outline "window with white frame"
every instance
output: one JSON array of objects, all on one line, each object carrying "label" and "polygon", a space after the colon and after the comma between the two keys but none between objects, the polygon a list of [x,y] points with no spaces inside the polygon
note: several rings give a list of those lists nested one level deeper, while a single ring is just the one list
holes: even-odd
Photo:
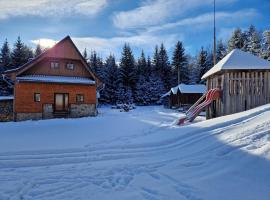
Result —
[{"label": "window with white frame", "polygon": [[40,102],[41,100],[41,98],[40,93],[34,93],[34,101],[36,102]]},{"label": "window with white frame", "polygon": [[84,95],[82,94],[77,94],[76,97],[76,102],[79,103],[83,103],[84,101]]},{"label": "window with white frame", "polygon": [[75,65],[72,63],[67,63],[66,66],[66,68],[70,70],[74,70]]},{"label": "window with white frame", "polygon": [[56,69],[59,68],[59,62],[54,62],[56,61],[52,62],[51,63],[51,67],[52,69]]}]

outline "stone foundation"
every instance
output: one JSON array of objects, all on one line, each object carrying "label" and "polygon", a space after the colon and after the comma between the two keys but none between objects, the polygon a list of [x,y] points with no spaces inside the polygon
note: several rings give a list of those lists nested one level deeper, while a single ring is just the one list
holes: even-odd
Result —
[{"label": "stone foundation", "polygon": [[14,121],[13,120],[13,100],[3,100],[5,101],[0,101],[0,122]]},{"label": "stone foundation", "polygon": [[71,104],[70,107],[70,117],[74,118],[81,117],[91,116],[95,116],[97,115],[97,111],[96,106],[95,104]]},{"label": "stone foundation", "polygon": [[43,107],[43,119],[50,119],[54,118],[53,111],[53,105],[51,104],[44,104]]},{"label": "stone foundation", "polygon": [[15,116],[16,116],[15,121],[19,121],[30,120],[38,120],[42,119],[42,113],[16,113]]}]

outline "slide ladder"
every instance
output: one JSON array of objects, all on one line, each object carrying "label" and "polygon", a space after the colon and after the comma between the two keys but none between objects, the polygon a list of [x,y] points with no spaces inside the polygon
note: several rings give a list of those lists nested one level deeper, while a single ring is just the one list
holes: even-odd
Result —
[{"label": "slide ladder", "polygon": [[[213,88],[215,89],[211,89],[205,94],[192,106],[190,108],[186,113],[186,116],[180,118],[177,124],[180,125],[184,124],[187,121],[192,122],[200,113],[203,109],[210,105],[212,101],[217,99],[220,98],[220,89],[218,88]],[[204,97],[206,99],[203,101]]]}]

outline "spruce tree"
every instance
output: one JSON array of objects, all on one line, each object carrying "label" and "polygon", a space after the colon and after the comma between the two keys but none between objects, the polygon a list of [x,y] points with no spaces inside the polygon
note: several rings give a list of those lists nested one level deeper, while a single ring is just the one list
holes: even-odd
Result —
[{"label": "spruce tree", "polygon": [[124,87],[128,87],[126,89],[126,91],[130,89],[131,89],[133,92],[136,86],[136,73],[135,62],[133,54],[131,49],[129,45],[127,44],[125,44],[123,48],[122,55],[120,61],[120,65],[119,76],[120,80]]},{"label": "spruce tree", "polygon": [[200,52],[199,53],[197,57],[197,60],[195,69],[197,72],[197,77],[198,75],[196,82],[198,83],[202,82],[201,79],[202,76],[209,70],[208,55],[207,51],[202,47]]},{"label": "spruce tree", "polygon": [[270,29],[267,30],[263,32],[262,45],[261,53],[260,53],[262,58],[266,59],[266,60],[270,61]]},{"label": "spruce tree", "polygon": [[244,45],[244,41],[242,31],[240,28],[238,28],[235,30],[234,31],[231,37],[228,42],[228,52],[232,51],[234,49],[242,49]]},{"label": "spruce tree", "polygon": [[256,30],[255,26],[251,25],[248,29],[248,30],[243,33],[244,45],[242,48],[243,51],[249,52],[257,56],[259,55],[261,47],[261,39],[259,34]]},{"label": "spruce tree", "polygon": [[88,57],[86,47],[83,52],[83,56],[86,61],[88,61]]},{"label": "spruce tree", "polygon": [[90,61],[89,63],[90,67],[98,77],[99,79],[103,80],[104,76],[104,71],[102,58],[97,55],[96,51],[92,51],[90,57]]},{"label": "spruce tree", "polygon": [[18,37],[16,42],[15,42],[13,50],[11,55],[12,61],[13,68],[14,67],[18,67],[26,63],[31,58],[33,58],[33,54],[32,50],[28,47],[21,41],[20,37]]},{"label": "spruce tree", "polygon": [[218,62],[223,59],[226,55],[227,54],[226,50],[226,46],[224,44],[222,40],[219,40],[217,46],[217,51],[216,55],[217,61]]},{"label": "spruce tree", "polygon": [[187,59],[185,54],[185,50],[183,46],[182,42],[178,41],[176,44],[173,54],[172,62],[173,72],[173,79],[174,77],[173,83],[174,85],[182,83],[188,83],[189,81],[189,75]]},{"label": "spruce tree", "polygon": [[153,58],[152,64],[153,68],[152,71],[156,73],[158,75],[160,75],[161,71],[160,69],[159,56],[159,49],[157,45],[155,47]]},{"label": "spruce tree", "polygon": [[151,59],[149,55],[147,58],[146,68],[145,77],[147,81],[148,81],[152,72],[152,68]]},{"label": "spruce tree", "polygon": [[42,52],[42,50],[40,44],[37,44],[34,55],[35,55],[35,57],[39,56]]},{"label": "spruce tree", "polygon": [[1,49],[0,56],[0,72],[4,71],[5,70],[9,69],[9,68],[11,65],[11,55],[9,45],[7,39],[6,39]]},{"label": "spruce tree", "polygon": [[145,75],[146,71],[146,66],[147,68],[146,64],[147,65],[144,53],[144,51],[142,50],[140,58],[138,59],[137,68],[137,74],[138,76],[143,75]]},{"label": "spruce tree", "polygon": [[163,44],[163,42],[160,47],[159,53],[159,57],[160,73],[160,77],[164,84],[165,89],[168,90],[170,89],[172,84],[171,75],[171,65],[170,65],[168,57],[167,52]]},{"label": "spruce tree", "polygon": [[104,90],[102,90],[101,94],[107,103],[110,103],[115,104],[117,100],[118,79],[118,68],[115,61],[115,57],[112,55],[111,55],[106,59],[104,69],[105,70],[103,82],[105,83],[105,87]]}]

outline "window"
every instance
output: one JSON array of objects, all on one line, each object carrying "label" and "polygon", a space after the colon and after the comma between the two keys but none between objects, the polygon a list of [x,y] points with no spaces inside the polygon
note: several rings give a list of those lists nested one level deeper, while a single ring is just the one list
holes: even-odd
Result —
[{"label": "window", "polygon": [[78,94],[77,93],[76,98],[77,103],[83,103],[84,101],[84,95],[80,94]]},{"label": "window", "polygon": [[56,69],[59,68],[59,63],[57,62],[51,62],[51,67],[52,69]]},{"label": "window", "polygon": [[41,100],[40,93],[34,93],[34,101],[36,102],[40,102]]},{"label": "window", "polygon": [[73,70],[75,66],[73,63],[67,63],[66,66],[67,69]]}]

